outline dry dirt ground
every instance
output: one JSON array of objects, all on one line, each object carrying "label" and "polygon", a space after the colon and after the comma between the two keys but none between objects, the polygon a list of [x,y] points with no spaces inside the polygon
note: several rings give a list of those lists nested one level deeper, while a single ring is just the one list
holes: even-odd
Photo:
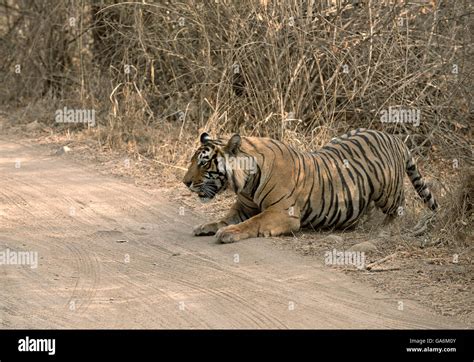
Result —
[{"label": "dry dirt ground", "polygon": [[[133,169],[143,175],[144,168],[136,169],[120,155],[91,155],[89,147],[76,145],[70,153],[63,153],[53,138],[27,139],[10,135],[0,137],[0,250],[37,252],[39,262],[36,268],[26,265],[0,265],[0,327],[5,328],[472,328],[471,305],[462,308],[458,305],[472,302],[472,296],[463,283],[455,284],[458,294],[440,301],[414,297],[419,277],[411,284],[405,267],[383,272],[369,272],[350,268],[345,271],[324,264],[321,251],[339,248],[359,235],[301,233],[292,238],[251,239],[228,245],[218,244],[213,237],[191,237],[192,226],[225,211],[226,203],[216,203],[199,209],[192,196],[179,187],[158,188],[149,178],[130,177]],[[379,288],[372,278],[388,274],[391,279],[402,278],[406,284],[399,290],[382,278]],[[437,302],[456,313],[440,313]],[[463,303],[448,303],[455,298]]]}]

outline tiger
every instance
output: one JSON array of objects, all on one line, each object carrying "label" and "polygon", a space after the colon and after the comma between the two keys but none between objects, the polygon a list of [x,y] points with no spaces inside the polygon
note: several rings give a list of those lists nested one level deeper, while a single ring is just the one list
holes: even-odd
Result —
[{"label": "tiger", "polygon": [[183,181],[190,191],[196,193],[201,201],[208,202],[221,192],[229,188],[236,194],[236,200],[225,217],[217,221],[196,226],[192,231],[195,236],[215,235],[220,243],[229,243],[249,238],[275,236],[293,233],[304,227],[324,229],[344,229],[354,227],[361,218],[375,208],[379,208],[386,215],[382,225],[388,225],[399,215],[405,204],[403,179],[406,174],[425,205],[433,211],[437,210],[438,203],[419,171],[409,149],[400,138],[380,131],[358,128],[333,139],[319,150],[311,152],[303,152],[275,139],[259,137],[246,137],[235,134],[227,139],[222,138],[214,139],[207,133],[200,134],[200,145],[193,155]]}]

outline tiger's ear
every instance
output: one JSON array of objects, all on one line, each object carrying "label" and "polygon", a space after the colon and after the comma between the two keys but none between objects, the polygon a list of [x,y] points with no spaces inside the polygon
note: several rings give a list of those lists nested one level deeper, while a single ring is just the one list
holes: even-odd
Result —
[{"label": "tiger's ear", "polygon": [[206,144],[211,140],[211,138],[208,133],[205,132],[201,134],[200,139],[201,144],[205,145]]},{"label": "tiger's ear", "polygon": [[241,138],[239,134],[234,134],[230,139],[227,144],[225,148],[226,151],[230,154],[235,155],[238,151],[240,147],[241,143]]}]

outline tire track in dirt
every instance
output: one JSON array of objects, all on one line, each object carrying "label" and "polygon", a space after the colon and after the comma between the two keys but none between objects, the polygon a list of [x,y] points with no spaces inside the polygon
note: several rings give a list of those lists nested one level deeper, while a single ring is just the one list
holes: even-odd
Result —
[{"label": "tire track in dirt", "polygon": [[85,252],[84,248],[78,246],[74,244],[68,244],[67,247],[70,252],[74,256],[75,270],[77,280],[68,303],[68,307],[82,314],[84,314],[95,296],[97,287],[100,281],[100,265],[97,261],[96,257]]},{"label": "tire track in dirt", "polygon": [[[185,269],[201,268],[203,274],[214,275],[217,273],[223,274],[218,278],[226,278],[228,272],[219,264],[209,259],[194,253],[187,252],[186,249],[180,247],[166,248],[161,245],[159,245],[137,239],[137,243],[142,251],[146,254],[168,256],[167,262],[160,264],[167,267],[159,271],[158,277],[165,280],[169,280],[178,285],[186,287],[192,294],[207,294],[212,297],[221,304],[229,303],[227,305],[230,314],[234,314],[238,313],[240,319],[253,325],[263,327],[269,324],[274,324],[284,329],[285,325],[282,321],[275,318],[270,312],[260,311],[249,302],[234,292],[223,290],[217,290],[208,286],[203,286],[194,280],[189,280],[183,277]],[[179,257],[171,257],[178,252]],[[183,258],[183,256],[189,256],[189,258]]]}]

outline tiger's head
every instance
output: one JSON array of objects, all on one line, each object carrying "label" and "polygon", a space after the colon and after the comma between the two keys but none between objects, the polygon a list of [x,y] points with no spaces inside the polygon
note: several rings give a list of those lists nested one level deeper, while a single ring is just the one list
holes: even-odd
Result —
[{"label": "tiger's head", "polygon": [[192,157],[190,165],[183,179],[183,183],[193,192],[197,193],[201,201],[206,202],[214,198],[220,192],[226,189],[229,183],[229,179],[231,176],[231,170],[229,169],[227,160],[231,157],[236,156],[239,151],[241,143],[241,139],[240,135],[236,134],[231,137],[227,143],[220,140],[213,140],[207,133],[203,133],[200,137],[201,144]]}]

